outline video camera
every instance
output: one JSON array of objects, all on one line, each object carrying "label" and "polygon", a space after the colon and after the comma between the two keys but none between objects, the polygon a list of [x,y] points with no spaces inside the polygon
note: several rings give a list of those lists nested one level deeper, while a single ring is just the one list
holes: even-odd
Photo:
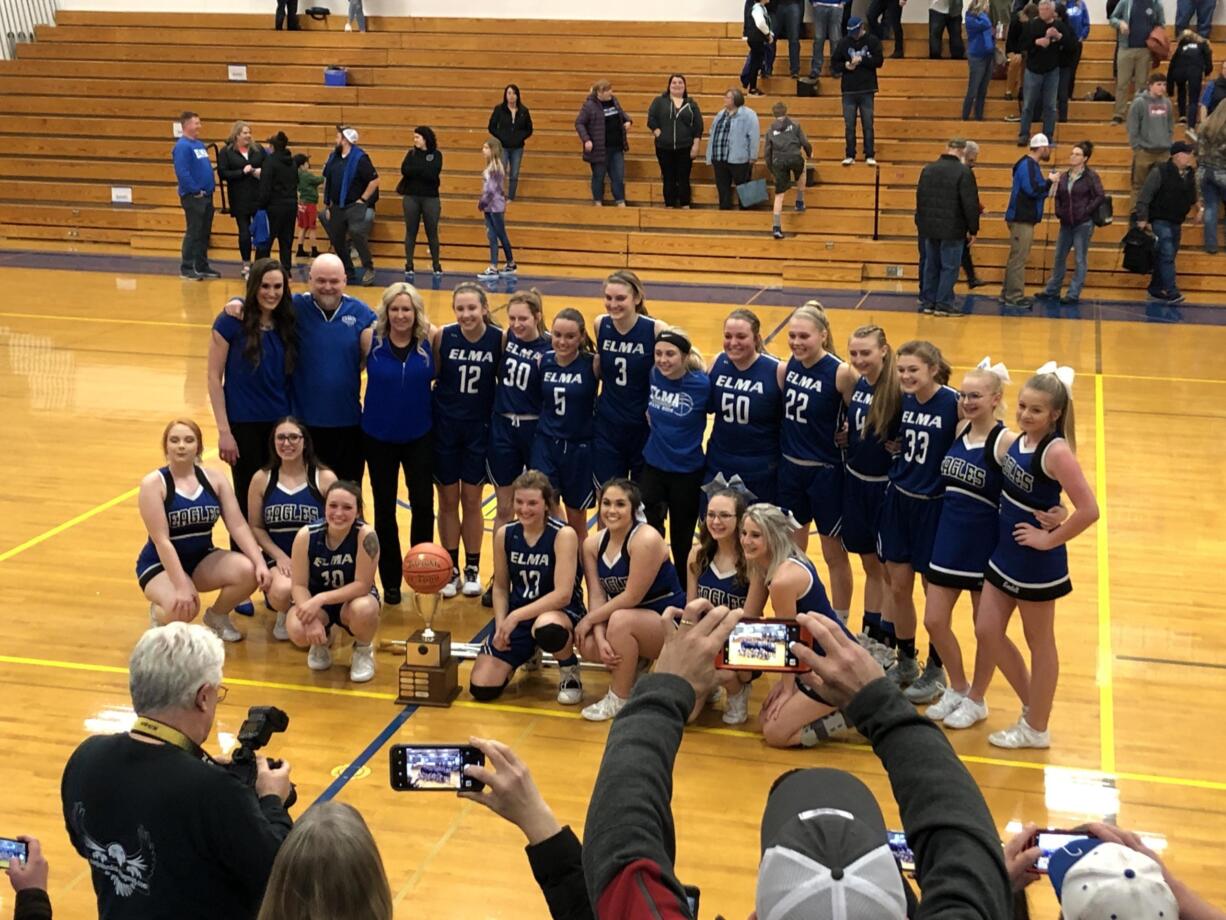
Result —
[{"label": "video camera", "polygon": [[[247,717],[241,725],[237,736],[238,746],[233,752],[229,763],[221,765],[243,784],[254,789],[257,775],[257,751],[267,745],[273,735],[287,730],[289,719],[284,711],[272,706],[254,706],[249,708]],[[287,810],[297,802],[296,789],[291,783],[291,792],[285,803]],[[282,760],[266,758],[268,765],[274,769],[281,766]]]}]

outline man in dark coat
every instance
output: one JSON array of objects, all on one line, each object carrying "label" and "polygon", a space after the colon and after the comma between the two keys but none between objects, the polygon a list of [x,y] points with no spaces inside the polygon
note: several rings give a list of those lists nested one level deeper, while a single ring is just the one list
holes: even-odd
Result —
[{"label": "man in dark coat", "polygon": [[921,248],[920,300],[922,312],[950,316],[963,314],[961,308],[955,307],[953,291],[960,265],[964,246],[973,242],[979,230],[979,206],[977,186],[973,173],[960,159],[967,141],[955,138],[949,142],[944,152],[936,161],[925,166],[917,183],[915,220]]}]

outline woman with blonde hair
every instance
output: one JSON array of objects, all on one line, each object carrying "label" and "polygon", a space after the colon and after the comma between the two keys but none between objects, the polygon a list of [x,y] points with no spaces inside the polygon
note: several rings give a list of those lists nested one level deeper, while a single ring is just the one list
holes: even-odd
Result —
[{"label": "woman with blonde hair", "polygon": [[628,149],[627,131],[632,122],[614,95],[611,82],[603,78],[594,84],[575,121],[575,127],[583,146],[583,159],[590,165],[592,174],[591,185],[592,199],[595,206],[602,206],[605,176],[608,176],[614,203],[620,207],[625,207],[624,176],[625,153]]},{"label": "woman with blonde hair", "polygon": [[[229,210],[237,225],[239,251],[242,262],[241,277],[246,279],[251,271],[252,255],[251,222],[259,207],[260,195],[260,180],[265,154],[263,147],[252,141],[252,129],[249,123],[239,120],[234,123],[225,144],[217,153],[217,167],[219,178],[227,183]],[[256,258],[267,258],[270,251],[270,246],[256,254]]]},{"label": "woman with blonde hair", "polygon": [[967,40],[968,83],[961,114],[963,121],[971,120],[972,115],[976,121],[983,121],[986,99],[994,67],[996,51],[993,25],[989,13],[989,0],[972,0],[966,11],[965,20]]},{"label": "woman with blonde hair", "polygon": [[[484,216],[490,251],[490,264],[486,270],[478,274],[479,279],[487,282],[497,280],[500,275],[514,275],[517,270],[506,229],[505,218],[507,200],[505,192],[505,172],[502,159],[503,149],[500,141],[490,136],[481,149],[486,164],[482,173],[483,184],[478,206]],[[506,258],[505,264],[500,274],[497,261],[498,249],[500,242]]]}]

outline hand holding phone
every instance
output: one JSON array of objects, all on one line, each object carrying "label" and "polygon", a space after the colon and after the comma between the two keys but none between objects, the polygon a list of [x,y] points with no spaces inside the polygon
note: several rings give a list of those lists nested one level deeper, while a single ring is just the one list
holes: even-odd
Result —
[{"label": "hand holding phone", "polygon": [[482,766],[486,763],[484,754],[472,745],[393,745],[389,752],[391,788],[395,791],[439,791],[443,792],[480,791],[485,784],[464,774],[464,766],[471,764]]},{"label": "hand holding phone", "polygon": [[0,864],[4,865],[12,887],[17,892],[29,889],[46,891],[48,879],[48,864],[42,855],[39,841],[33,837],[21,836],[16,838],[0,838]]},{"label": "hand holding phone", "polygon": [[1047,874],[1049,860],[1052,854],[1074,841],[1094,837],[1084,830],[1049,829],[1037,829],[1033,834],[1031,846],[1039,850],[1039,854],[1034,866],[1034,871],[1041,874]]},{"label": "hand holding phone", "polygon": [[528,768],[509,746],[493,740],[472,738],[472,745],[485,755],[488,764],[493,770],[475,764],[465,770],[485,788],[484,792],[461,791],[459,796],[483,805],[521,829],[524,833],[530,845],[536,845],[557,834],[562,829],[535,785]]},{"label": "hand holding phone", "polygon": [[792,647],[793,643],[811,644],[808,634],[801,629],[799,624],[791,620],[761,618],[742,620],[734,626],[725,643],[716,664],[717,668],[726,670],[771,671],[794,673],[802,673],[809,670],[807,666],[800,663]]},{"label": "hand holding phone", "polygon": [[0,868],[8,868],[12,862],[25,863],[28,859],[28,846],[22,839],[0,837]]}]

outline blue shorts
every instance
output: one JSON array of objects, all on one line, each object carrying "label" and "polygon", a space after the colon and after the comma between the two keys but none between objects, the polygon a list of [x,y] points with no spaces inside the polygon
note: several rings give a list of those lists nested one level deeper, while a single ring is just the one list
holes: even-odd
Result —
[{"label": "blue shorts", "polygon": [[470,422],[436,417],[433,430],[434,480],[441,485],[451,485],[459,482],[478,485],[486,483],[486,457],[489,445],[489,422]]},{"label": "blue shorts", "polygon": [[[159,574],[165,571],[155,548],[151,542],[147,542],[138,557],[135,569],[139,587],[143,590],[151,580]],[[190,552],[178,552],[180,562],[185,572],[190,578],[200,563],[210,554],[219,548],[210,545],[205,548]]]},{"label": "blue shorts", "polygon": [[[488,655],[506,663],[514,670],[529,661],[535,653],[537,645],[532,631],[536,621],[531,621],[518,623],[511,633],[509,650],[504,651],[494,648],[492,644],[492,634],[485,639],[480,649],[480,654]],[[575,627],[584,615],[583,611],[565,609],[561,611],[569,618],[572,634]]]},{"label": "blue shorts", "polygon": [[[334,626],[344,630],[352,635],[352,631],[340,621],[343,604],[329,604],[322,607],[328,618],[328,625],[325,631],[329,630]],[[376,586],[372,586],[370,593],[378,603],[380,600],[380,596]]]},{"label": "blue shorts", "polygon": [[940,496],[927,499],[912,497],[892,485],[887,489],[878,525],[878,556],[886,563],[909,564],[916,573],[926,575],[935,542],[943,501]]},{"label": "blue shorts", "polygon": [[531,467],[545,474],[558,492],[568,509],[586,509],[595,505],[595,492],[592,471],[592,443],[588,441],[570,441],[542,436],[538,435],[534,440],[531,457]]},{"label": "blue shorts", "polygon": [[509,418],[503,415],[497,414],[492,417],[489,432],[489,443],[486,464],[486,472],[489,480],[495,487],[508,487],[526,469],[531,466],[531,452],[538,425],[538,419]]},{"label": "blue shorts", "polygon": [[815,521],[819,533],[824,536],[834,537],[839,535],[843,518],[843,484],[844,472],[842,467],[820,463],[801,465],[783,456],[779,467],[777,493],[779,505],[791,513],[802,526]]},{"label": "blue shorts", "polygon": [[[716,458],[709,455],[703,481],[704,485],[714,480],[718,473],[722,473],[725,479],[730,481],[734,475],[739,475],[746,488],[755,495],[752,502],[776,503],[779,462],[778,455],[772,455],[753,457],[739,457],[728,455]],[[701,502],[702,510],[705,510],[707,497],[704,492]]]},{"label": "blue shorts", "polygon": [[668,607],[675,607],[683,610],[687,602],[684,592],[678,592],[654,599],[645,600],[637,605],[635,609],[648,610],[658,614],[663,614]]},{"label": "blue shorts", "polygon": [[592,465],[597,488],[611,478],[628,477],[636,482],[640,479],[644,463],[643,451],[651,429],[645,424],[639,427],[604,423],[597,417],[593,442]]},{"label": "blue shorts", "polygon": [[888,482],[884,476],[880,479],[866,479],[847,469],[843,482],[843,511],[840,535],[845,549],[850,553],[861,555],[877,553],[877,535],[881,509]]}]

